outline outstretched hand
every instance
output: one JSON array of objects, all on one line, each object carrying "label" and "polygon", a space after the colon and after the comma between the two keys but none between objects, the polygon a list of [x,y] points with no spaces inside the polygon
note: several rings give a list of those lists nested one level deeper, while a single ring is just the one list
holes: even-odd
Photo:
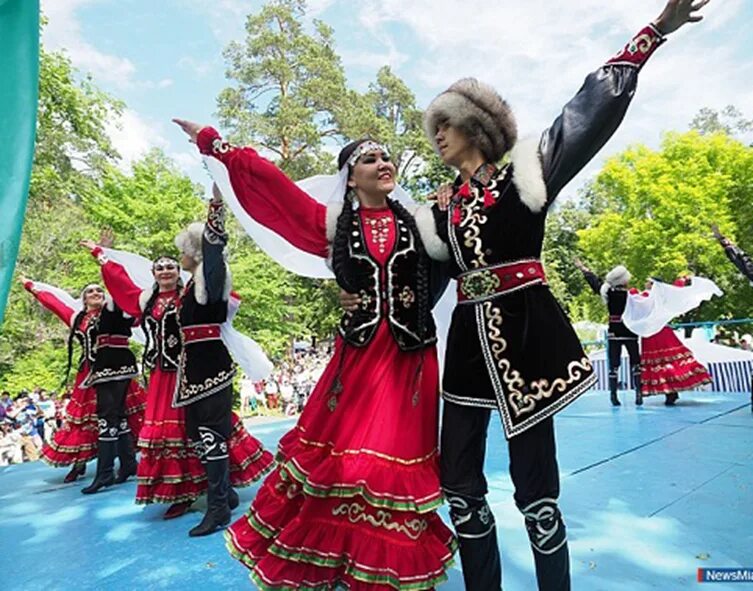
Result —
[{"label": "outstretched hand", "polygon": [[92,240],[88,239],[84,239],[79,242],[79,245],[82,246],[90,251],[90,252],[97,248],[97,244]]},{"label": "outstretched hand", "polygon": [[668,0],[661,14],[653,23],[660,32],[664,35],[668,35],[688,23],[693,23],[701,21],[703,16],[697,13],[711,0]]},{"label": "outstretched hand", "polygon": [[112,248],[114,241],[114,231],[110,228],[106,228],[102,230],[100,235],[99,244],[101,247],[108,248]]},{"label": "outstretched hand", "polygon": [[713,234],[715,238],[719,240],[723,238],[723,235],[721,234],[717,224],[713,223],[710,226]]},{"label": "outstretched hand", "polygon": [[190,121],[182,119],[177,118],[173,118],[172,121],[178,125],[189,137],[189,141],[192,143],[196,143],[198,134],[204,126],[200,124]]}]

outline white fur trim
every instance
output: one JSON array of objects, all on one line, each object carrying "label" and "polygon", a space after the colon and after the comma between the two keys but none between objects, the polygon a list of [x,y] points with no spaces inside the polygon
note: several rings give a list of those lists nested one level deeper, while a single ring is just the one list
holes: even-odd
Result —
[{"label": "white fur trim", "polygon": [[413,215],[422,241],[425,248],[430,257],[439,261],[450,261],[450,254],[448,246],[437,234],[435,220],[432,211],[432,206],[428,204],[418,206]]},{"label": "white fur trim", "polygon": [[152,295],[153,291],[145,289],[146,290],[142,290],[139,296],[139,307],[142,312],[144,311],[148,302]]},{"label": "white fur trim", "polygon": [[601,297],[606,304],[608,301],[608,292],[611,288],[611,287],[608,283],[604,282],[601,287],[600,289],[600,293]]},{"label": "white fur trim", "polygon": [[111,295],[106,293],[105,298],[105,305],[108,310],[112,312],[115,310],[115,303]]},{"label": "white fur trim", "polygon": [[[206,305],[208,301],[208,294],[206,289],[205,280],[203,272],[203,261],[196,268],[193,274],[194,286],[194,293],[197,303],[201,305]],[[232,279],[230,270],[228,265],[225,262],[226,272],[226,278],[222,297],[223,301],[228,301],[232,290]]]},{"label": "white fur trim", "polygon": [[534,213],[540,212],[546,204],[547,198],[547,193],[539,151],[539,138],[529,136],[517,142],[510,153],[513,170],[513,181],[518,191],[521,201]]},{"label": "white fur trim", "polygon": [[330,244],[333,243],[335,236],[337,224],[337,220],[342,210],[345,201],[332,201],[326,204],[326,214],[325,218],[326,236],[327,240]]}]

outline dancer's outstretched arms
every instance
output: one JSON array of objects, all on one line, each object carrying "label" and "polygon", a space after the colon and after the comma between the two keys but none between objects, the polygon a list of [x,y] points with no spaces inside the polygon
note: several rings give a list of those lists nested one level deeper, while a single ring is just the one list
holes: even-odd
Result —
[{"label": "dancer's outstretched arms", "polygon": [[659,17],[639,31],[620,52],[587,77],[583,85],[574,98],[565,105],[562,112],[549,129],[544,132],[539,143],[539,151],[542,163],[548,204],[554,200],[561,189],[586,165],[611,137],[620,124],[635,93],[639,72],[659,45],[664,42],[666,36],[686,24],[700,21],[702,17],[698,12],[710,0],[669,0]]},{"label": "dancer's outstretched arms", "polygon": [[582,272],[588,284],[596,295],[600,295],[600,292],[603,282],[601,278],[590,270],[579,258],[575,258],[573,262],[576,267]]},{"label": "dancer's outstretched arms", "polygon": [[722,245],[728,258],[749,281],[753,282],[753,260],[742,250],[721,234],[717,226],[714,223],[711,227],[713,233],[718,242]]},{"label": "dancer's outstretched arms", "polygon": [[101,274],[107,290],[117,306],[134,319],[140,319],[142,311],[140,305],[143,289],[135,284],[122,265],[109,259],[103,251],[102,247],[111,247],[111,244],[98,244],[91,240],[82,240],[79,244],[87,248],[100,265]]},{"label": "dancer's outstretched arms", "polygon": [[26,290],[33,295],[42,306],[53,313],[65,323],[69,328],[78,311],[69,302],[64,300],[58,292],[60,288],[53,288],[43,283],[35,282],[25,277],[21,277],[20,281]]},{"label": "dancer's outstretched arms", "polygon": [[301,189],[271,162],[261,156],[251,147],[236,148],[224,141],[215,129],[180,119],[173,119],[189,137],[190,141],[196,143],[202,154],[216,158],[227,168],[234,193],[245,212],[256,221],[281,236],[298,249],[324,258],[328,257],[328,244],[326,234],[326,207],[311,197]]},{"label": "dancer's outstretched arms", "polygon": [[205,283],[207,298],[207,303],[215,303],[229,298],[229,288],[226,294],[226,284],[228,276],[227,264],[225,260],[224,253],[228,238],[225,229],[225,207],[220,193],[216,185],[213,185],[213,196],[209,203],[209,207],[207,220],[202,238],[202,260],[201,271]]}]

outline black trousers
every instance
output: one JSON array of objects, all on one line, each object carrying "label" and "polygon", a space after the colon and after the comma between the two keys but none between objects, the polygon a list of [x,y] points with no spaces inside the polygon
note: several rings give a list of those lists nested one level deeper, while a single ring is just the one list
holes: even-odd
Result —
[{"label": "black trousers", "polygon": [[619,370],[621,359],[622,348],[625,347],[627,351],[631,368],[640,365],[640,356],[638,342],[638,338],[632,338],[610,337],[608,341],[609,370],[615,369]]},{"label": "black trousers", "polygon": [[[442,486],[450,506],[450,512],[460,544],[460,554],[467,591],[498,591],[501,587],[501,565],[493,515],[485,499],[488,489],[483,469],[486,452],[487,433],[492,409],[462,406],[444,402],[441,436],[440,474]],[[547,591],[565,591],[570,589],[569,564],[565,526],[558,509],[559,481],[553,421],[551,417],[508,441],[510,461],[509,471],[515,488],[514,498],[517,506],[524,516],[533,551],[539,589]]]},{"label": "black trousers", "polygon": [[618,375],[621,362],[621,358],[622,348],[625,347],[628,354],[633,382],[633,386],[638,393],[640,390],[640,355],[639,351],[638,338],[620,337],[608,337],[608,353],[609,385],[610,393],[616,395],[618,383]]},{"label": "black trousers", "polygon": [[126,396],[130,383],[130,379],[102,383],[95,385],[98,421],[98,432],[100,441],[117,441],[120,434],[130,432],[126,416],[125,407]]},{"label": "black trousers", "polygon": [[202,462],[220,460],[228,458],[227,447],[227,441],[231,432],[232,386],[230,385],[221,391],[191,404],[185,407],[186,430],[188,437]]}]

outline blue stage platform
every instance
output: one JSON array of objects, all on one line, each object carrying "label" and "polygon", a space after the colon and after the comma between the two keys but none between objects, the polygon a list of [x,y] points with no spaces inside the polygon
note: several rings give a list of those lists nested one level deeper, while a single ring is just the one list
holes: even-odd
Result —
[{"label": "blue stage platform", "polygon": [[[613,410],[604,392],[590,392],[557,417],[558,451],[562,482],[561,506],[568,524],[574,591],[627,591],[688,589],[696,586],[697,567],[753,567],[753,421],[749,394],[684,393],[675,408],[663,406],[662,399],[648,399],[642,408],[634,407],[629,393],[622,393],[623,407]],[[226,589],[251,588],[245,569],[227,555],[221,535],[189,540],[185,532],[201,518],[197,511],[167,523],[160,518],[165,507],[133,505],[134,481],[87,498],[78,492],[93,474],[93,463],[85,483],[62,485],[65,469],[52,469],[39,462],[0,469],[0,590],[69,590]],[[492,428],[487,470],[503,559],[505,591],[535,590],[531,554],[521,518],[513,503],[506,448],[499,424]],[[293,422],[285,421],[251,427],[253,432],[271,448]],[[464,589],[458,566],[441,590],[458,591]],[[246,507],[257,489],[241,489],[242,508]],[[706,583],[700,589],[725,586]]]}]

